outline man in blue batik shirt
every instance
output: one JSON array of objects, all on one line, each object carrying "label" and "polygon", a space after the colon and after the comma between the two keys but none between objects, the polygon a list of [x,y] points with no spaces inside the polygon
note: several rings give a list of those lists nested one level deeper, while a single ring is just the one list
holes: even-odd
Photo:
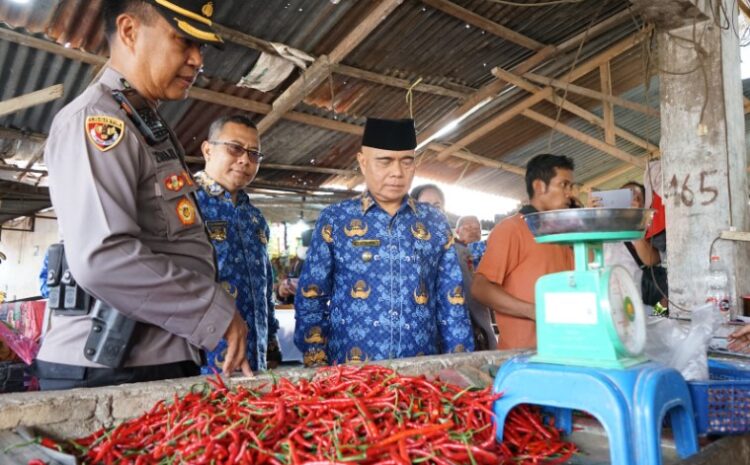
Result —
[{"label": "man in blue batik shirt", "polygon": [[464,305],[465,294],[450,227],[443,213],[428,204],[416,202],[408,196],[415,169],[416,138],[413,120],[385,120],[369,118],[366,125],[358,161],[368,189],[362,196],[326,208],[318,219],[297,289],[295,304],[295,344],[302,351],[306,366],[358,361],[387,359],[473,350],[471,323]]},{"label": "man in blue batik shirt", "polygon": [[[241,115],[221,117],[213,122],[209,130],[208,139],[202,143],[201,148],[206,161],[205,170],[196,174],[195,179],[201,188],[196,193],[199,208],[216,254],[219,278],[225,290],[236,299],[237,309],[248,324],[247,357],[253,370],[264,370],[269,366],[273,369],[281,359],[277,337],[278,323],[274,314],[272,269],[267,250],[269,227],[261,211],[251,204],[248,194],[243,190],[256,176],[262,156],[257,128],[251,120]],[[207,364],[201,368],[202,373],[209,374],[215,369],[221,371],[227,345],[223,339],[214,350],[207,353]],[[176,172],[167,182],[167,189],[179,189],[181,183],[190,181]]]}]

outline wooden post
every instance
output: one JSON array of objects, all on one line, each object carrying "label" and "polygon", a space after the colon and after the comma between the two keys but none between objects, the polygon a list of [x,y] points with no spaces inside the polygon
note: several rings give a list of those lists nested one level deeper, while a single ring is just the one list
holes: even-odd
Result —
[{"label": "wooden post", "polygon": [[[615,132],[615,118],[612,100],[603,99],[602,104],[605,135],[605,141],[607,144],[614,145],[616,144]],[[601,91],[604,96],[612,97],[612,83],[610,69],[610,62],[603,64],[599,67],[600,75]]]}]

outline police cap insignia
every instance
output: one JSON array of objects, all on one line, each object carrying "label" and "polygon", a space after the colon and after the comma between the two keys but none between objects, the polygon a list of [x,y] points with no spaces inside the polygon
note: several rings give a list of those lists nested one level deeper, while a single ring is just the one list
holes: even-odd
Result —
[{"label": "police cap insignia", "polygon": [[125,130],[124,122],[120,119],[115,117],[100,115],[88,116],[85,121],[85,131],[90,141],[101,151],[107,151],[113,148],[122,140]]},{"label": "police cap insignia", "polygon": [[214,2],[202,0],[145,0],[149,3],[156,7],[157,11],[182,35],[197,42],[210,44],[219,48],[223,48],[223,40],[216,32],[211,18],[214,12]]}]

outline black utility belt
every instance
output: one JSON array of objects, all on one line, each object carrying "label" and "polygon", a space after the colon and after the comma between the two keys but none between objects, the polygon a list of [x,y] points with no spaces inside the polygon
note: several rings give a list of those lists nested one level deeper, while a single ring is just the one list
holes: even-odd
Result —
[{"label": "black utility belt", "polygon": [[63,243],[57,243],[49,247],[48,254],[48,267],[46,281],[49,290],[48,305],[55,315],[70,316],[88,315],[93,305],[94,298],[78,284],[73,277],[66,260]]},{"label": "black utility belt", "polygon": [[48,306],[56,316],[82,316],[91,314],[92,326],[84,347],[84,356],[89,360],[113,368],[118,368],[123,365],[129,351],[136,321],[127,317],[105,302],[95,298],[77,283],[68,267],[63,244],[59,243],[51,246],[48,252],[48,261],[47,284],[49,291]]}]

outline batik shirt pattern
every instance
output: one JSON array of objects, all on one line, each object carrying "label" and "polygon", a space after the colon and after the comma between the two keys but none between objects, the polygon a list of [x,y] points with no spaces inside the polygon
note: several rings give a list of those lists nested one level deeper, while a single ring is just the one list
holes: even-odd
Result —
[{"label": "batik shirt pattern", "polygon": [[[278,323],[275,317],[273,299],[273,274],[267,251],[267,246],[270,230],[266,220],[260,211],[250,203],[249,196],[243,191],[238,192],[236,205],[228,192],[204,172],[199,172],[194,177],[201,188],[196,193],[199,208],[215,251],[218,268],[219,280],[226,291],[235,298],[238,311],[248,324],[247,357],[253,370],[266,370],[268,351],[278,351],[277,331]],[[211,374],[214,368],[221,371],[227,348],[226,340],[222,339],[217,347],[207,354],[207,364],[200,368],[204,374]]]},{"label": "batik shirt pattern", "polygon": [[395,358],[474,350],[470,320],[464,306],[465,292],[449,225],[442,212],[427,204],[417,203],[406,196],[398,212],[392,216],[382,209],[366,192],[360,197],[325,208],[318,220],[297,289],[295,304],[296,315],[295,344],[302,351],[306,365]]}]

